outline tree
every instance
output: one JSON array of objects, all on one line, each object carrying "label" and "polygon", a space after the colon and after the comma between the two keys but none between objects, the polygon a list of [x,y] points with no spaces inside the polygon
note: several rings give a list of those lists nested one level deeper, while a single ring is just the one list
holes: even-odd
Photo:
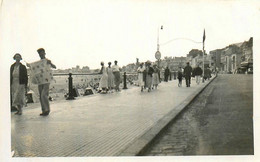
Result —
[{"label": "tree", "polygon": [[203,54],[202,50],[194,49],[192,49],[187,56],[188,57],[192,57],[193,58],[199,55],[202,56]]}]

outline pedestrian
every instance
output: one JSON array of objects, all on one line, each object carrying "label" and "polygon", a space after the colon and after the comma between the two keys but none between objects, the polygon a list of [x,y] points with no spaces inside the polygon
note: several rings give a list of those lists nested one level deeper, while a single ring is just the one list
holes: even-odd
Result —
[{"label": "pedestrian", "polygon": [[190,87],[191,81],[192,68],[189,64],[189,62],[187,62],[187,64],[185,68],[184,69],[184,74],[186,82],[186,86],[189,87]]},{"label": "pedestrian", "polygon": [[101,89],[101,93],[103,94],[107,93],[108,81],[108,76],[106,68],[103,61],[101,63],[101,67],[100,74],[102,74],[102,76],[99,83],[99,89]]},{"label": "pedestrian", "polygon": [[114,66],[113,64],[112,69],[114,76],[115,89],[116,91],[120,91],[119,84],[120,86],[120,67],[116,64],[119,62],[115,60],[114,62]]},{"label": "pedestrian", "polygon": [[151,66],[151,62],[149,61],[147,61],[147,67],[146,71],[147,69],[146,82],[148,90],[149,93],[151,91],[152,81],[152,77],[154,70]]},{"label": "pedestrian", "polygon": [[168,82],[168,78],[170,73],[170,71],[168,67],[169,66],[167,66],[164,73],[164,78],[165,80],[164,81]]},{"label": "pedestrian", "polygon": [[202,74],[203,73],[201,67],[200,69],[199,63],[195,69],[194,68],[194,73],[196,81],[196,82],[199,86],[201,78]]},{"label": "pedestrian", "polygon": [[153,69],[154,69],[153,76],[153,88],[154,86],[156,90],[157,89],[157,85],[158,86],[160,82],[159,77],[159,73],[160,71],[156,64],[154,64]]},{"label": "pedestrian", "polygon": [[12,64],[10,68],[10,84],[11,96],[11,107],[15,107],[17,110],[16,115],[22,115],[22,109],[26,102],[25,98],[28,81],[27,69],[26,68],[20,61],[22,60],[22,56],[18,53],[16,53],[13,57],[13,58],[15,61],[16,62]]},{"label": "pedestrian", "polygon": [[107,72],[108,76],[108,90],[111,91],[112,91],[112,90],[114,87],[114,76],[113,71],[111,66],[111,62],[108,62]]},{"label": "pedestrian", "polygon": [[143,62],[142,64],[141,62],[137,70],[138,76],[138,84],[141,88],[141,92],[143,92],[144,86],[144,75],[143,77],[145,69]]},{"label": "pedestrian", "polygon": [[[48,116],[50,112],[49,97],[49,89],[50,83],[46,83],[42,84],[38,84],[39,97],[41,105],[42,113],[41,112],[40,116]],[[46,55],[45,50],[44,48],[39,48],[37,51],[39,55],[41,61],[45,61],[46,59],[46,65],[50,66],[52,68],[56,69],[56,66],[51,62],[52,61],[48,59],[44,56]],[[26,65],[30,67],[30,64],[28,64]]]},{"label": "pedestrian", "polygon": [[216,67],[215,74],[217,77],[218,73],[218,67]]},{"label": "pedestrian", "polygon": [[177,77],[179,82],[178,83],[178,87],[181,87],[182,86],[182,82],[183,74],[181,66],[180,68],[179,66],[178,75]]},{"label": "pedestrian", "polygon": [[209,80],[211,76],[211,69],[210,71],[209,67],[206,67],[204,71],[204,80],[208,80],[207,79]]},{"label": "pedestrian", "polygon": [[147,62],[145,62],[144,67],[145,70],[143,72],[143,77],[144,85],[144,89],[148,88],[147,87],[146,77],[147,75],[148,70],[147,67]]}]

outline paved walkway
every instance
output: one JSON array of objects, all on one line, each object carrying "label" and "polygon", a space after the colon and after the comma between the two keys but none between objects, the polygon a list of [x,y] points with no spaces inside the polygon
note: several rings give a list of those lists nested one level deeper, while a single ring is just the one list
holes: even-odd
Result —
[{"label": "paved walkway", "polygon": [[199,85],[195,85],[195,80],[192,80],[191,87],[177,87],[177,80],[168,82],[162,82],[158,88],[149,93],[147,91],[141,92],[139,88],[135,87],[130,89],[124,90],[118,93],[104,94],[98,94],[78,98],[72,101],[56,102],[51,102],[51,112],[49,116],[45,117],[39,116],[41,107],[35,108],[29,108],[25,109],[22,116],[17,116],[12,113],[11,118],[11,147],[15,152],[14,156],[19,157],[59,157],[76,156],[80,157],[87,156],[115,156],[128,155],[129,148],[135,149],[134,145],[143,135],[148,133],[154,127],[171,112],[183,105],[188,104],[186,101],[193,98],[210,82],[208,81]]}]

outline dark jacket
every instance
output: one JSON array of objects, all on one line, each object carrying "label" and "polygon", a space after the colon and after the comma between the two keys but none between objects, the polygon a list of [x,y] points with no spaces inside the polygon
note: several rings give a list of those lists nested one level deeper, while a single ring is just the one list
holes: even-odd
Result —
[{"label": "dark jacket", "polygon": [[151,67],[149,67],[147,74],[151,76],[152,77],[153,72],[154,74],[154,69]]},{"label": "dark jacket", "polygon": [[178,73],[178,79],[182,79],[183,75],[182,71],[179,70]]},{"label": "dark jacket", "polygon": [[194,76],[202,75],[203,72],[201,68],[200,67],[196,67],[194,70]]},{"label": "dark jacket", "polygon": [[165,71],[164,75],[167,76],[168,76],[170,72],[169,68],[166,68]]},{"label": "dark jacket", "polygon": [[[19,82],[20,84],[24,84],[27,85],[28,83],[28,79],[27,70],[25,66],[21,63],[20,62],[19,73]],[[14,70],[14,67],[16,63],[15,63],[11,65],[10,72],[10,84],[12,84],[13,78],[12,74]]]},{"label": "dark jacket", "polygon": [[184,75],[187,76],[191,76],[192,71],[192,67],[188,65],[184,68]]}]

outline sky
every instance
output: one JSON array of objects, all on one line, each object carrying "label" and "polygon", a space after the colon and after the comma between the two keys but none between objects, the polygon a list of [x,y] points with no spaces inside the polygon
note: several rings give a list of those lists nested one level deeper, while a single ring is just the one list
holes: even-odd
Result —
[{"label": "sky", "polygon": [[[163,30],[159,30],[159,36],[160,50],[163,59],[166,56],[186,56],[191,49],[202,49],[202,43],[193,43],[202,41],[203,32],[204,28],[206,32],[205,50],[208,52],[212,50],[225,47],[230,44],[241,42],[248,40],[255,35],[255,27],[260,24],[259,11],[259,3],[248,3],[248,1],[230,1],[226,0],[214,1],[198,0],[192,1],[186,0],[182,1],[172,0],[152,0],[148,1],[144,0],[126,0],[122,1],[116,0],[48,0],[2,0],[1,15],[1,53],[1,60],[5,60],[10,64],[14,62],[12,58],[15,53],[20,53],[23,58],[23,63],[38,61],[39,57],[36,50],[39,48],[45,48],[47,58],[51,59],[58,69],[64,69],[74,67],[78,65],[81,67],[88,66],[92,69],[96,68],[100,68],[100,62],[104,61],[106,65],[110,61],[118,60],[118,64],[121,66],[136,62],[136,57],[142,62],[149,60],[155,61],[155,53],[157,49],[158,28],[163,25]],[[187,39],[176,39],[178,38],[187,38]],[[171,40],[175,40],[167,44]]]}]

